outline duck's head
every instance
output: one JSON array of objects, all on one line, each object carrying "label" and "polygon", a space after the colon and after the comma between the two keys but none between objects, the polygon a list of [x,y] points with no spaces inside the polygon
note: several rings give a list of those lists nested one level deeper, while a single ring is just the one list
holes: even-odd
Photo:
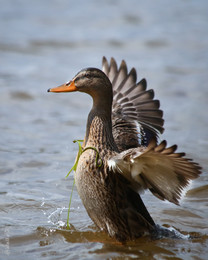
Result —
[{"label": "duck's head", "polygon": [[73,92],[75,91],[84,92],[92,96],[94,103],[101,102],[102,99],[106,100],[106,99],[112,102],[112,87],[111,83],[109,79],[104,72],[96,68],[88,68],[80,71],[72,80],[65,83],[64,84],[54,88],[48,89],[48,92],[53,92],[57,93],[66,92]]}]

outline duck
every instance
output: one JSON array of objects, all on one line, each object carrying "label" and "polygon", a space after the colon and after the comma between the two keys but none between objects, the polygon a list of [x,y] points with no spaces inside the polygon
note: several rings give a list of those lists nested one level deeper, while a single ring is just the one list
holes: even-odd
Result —
[{"label": "duck", "polygon": [[134,67],[128,72],[127,64],[123,59],[119,67],[113,57],[109,61],[103,56],[102,65],[102,70],[92,67],[81,70],[69,81],[57,87],[48,89],[48,92],[60,93],[65,92],[82,92],[91,96],[93,104],[88,116],[85,136],[82,147],[83,151],[79,158],[75,174],[75,181],[78,193],[89,216],[98,228],[106,233],[117,241],[124,243],[138,238],[146,234],[150,234],[156,232],[157,226],[147,209],[141,197],[143,191],[149,189],[152,194],[158,198],[178,205],[185,188],[201,174],[201,168],[199,164],[186,157],[184,153],[176,153],[177,145],[167,146],[166,140],[159,142],[159,137],[164,131],[164,126],[163,112],[160,108],[160,101],[154,98],[154,91],[147,88],[147,83],[144,78],[137,82],[137,74]]}]

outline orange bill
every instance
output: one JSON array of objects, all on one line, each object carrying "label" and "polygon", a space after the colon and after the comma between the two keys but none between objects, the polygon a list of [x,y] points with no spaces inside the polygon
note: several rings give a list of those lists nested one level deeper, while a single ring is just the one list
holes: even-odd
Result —
[{"label": "orange bill", "polygon": [[53,92],[57,93],[64,92],[71,92],[76,91],[78,90],[76,86],[75,85],[74,81],[69,81],[71,82],[68,82],[64,84],[57,87],[48,89],[48,92]]}]

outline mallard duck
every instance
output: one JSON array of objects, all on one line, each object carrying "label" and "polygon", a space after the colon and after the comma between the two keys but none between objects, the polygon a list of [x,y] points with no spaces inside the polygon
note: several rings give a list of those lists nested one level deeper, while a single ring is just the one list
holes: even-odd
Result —
[{"label": "mallard duck", "polygon": [[137,83],[137,74],[133,67],[128,74],[126,62],[122,61],[118,69],[115,59],[111,58],[110,64],[104,56],[103,61],[103,70],[92,68],[83,69],[70,81],[60,86],[47,90],[51,92],[72,92],[77,91],[89,94],[93,100],[93,105],[88,117],[83,147],[85,151],[80,155],[75,175],[75,181],[78,192],[89,216],[100,229],[106,232],[112,237],[121,242],[135,239],[146,233],[155,232],[156,225],[146,208],[140,196],[140,191],[148,189],[161,200],[167,200],[175,204],[179,204],[179,200],[185,187],[202,172],[198,164],[184,157],[185,153],[176,153],[177,145],[167,147],[166,141],[158,142],[158,135],[164,131],[163,113],[160,109],[160,102],[154,99],[154,90],[146,90],[146,80],[143,79]]}]

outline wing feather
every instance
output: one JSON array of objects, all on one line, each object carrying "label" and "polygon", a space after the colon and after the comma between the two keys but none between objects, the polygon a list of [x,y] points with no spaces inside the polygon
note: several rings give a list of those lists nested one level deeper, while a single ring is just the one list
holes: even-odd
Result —
[{"label": "wing feather", "polygon": [[131,181],[133,187],[139,187],[145,189],[149,189],[154,195],[163,200],[167,200],[173,203],[178,204],[184,189],[190,182],[192,180],[198,177],[201,172],[201,167],[196,163],[189,159],[184,157],[186,153],[175,153],[177,146],[166,147],[167,144],[166,141],[162,141],[159,145],[156,144],[156,140],[152,140],[146,149],[141,147],[130,149],[114,156],[111,160],[115,161],[114,162],[114,168],[119,167],[121,174],[129,180]]},{"label": "wing feather", "polygon": [[[103,70],[110,80],[112,84],[113,90],[112,120],[113,133],[115,141],[120,152],[130,148],[134,148],[143,145],[148,145],[152,137],[156,137],[164,131],[163,125],[164,123],[162,110],[159,109],[160,105],[159,101],[154,99],[154,91],[151,89],[146,91],[147,84],[145,79],[143,79],[137,83],[137,75],[136,71],[133,67],[128,74],[127,63],[123,60],[118,69],[115,59],[111,58],[109,65],[107,59],[103,56]],[[119,138],[120,134],[125,135],[125,139]],[[129,129],[133,129],[133,131],[129,131]]]}]

